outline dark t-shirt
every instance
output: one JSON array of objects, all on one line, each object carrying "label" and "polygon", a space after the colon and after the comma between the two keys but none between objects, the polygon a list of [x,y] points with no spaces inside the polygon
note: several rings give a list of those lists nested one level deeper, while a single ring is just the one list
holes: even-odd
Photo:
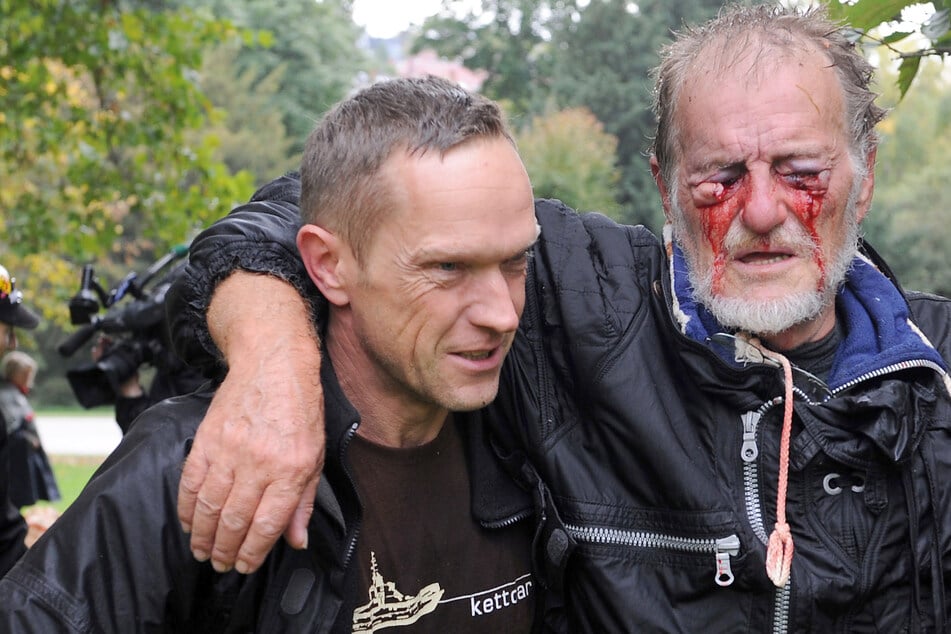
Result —
[{"label": "dark t-shirt", "polygon": [[359,590],[352,631],[364,633],[386,631],[414,633],[530,632],[534,593],[530,570],[530,523],[521,521],[508,528],[483,529],[470,514],[470,490],[463,441],[455,424],[449,419],[436,439],[419,448],[395,449],[377,445],[356,436],[350,446],[350,456],[356,485],[365,509],[358,541]]}]

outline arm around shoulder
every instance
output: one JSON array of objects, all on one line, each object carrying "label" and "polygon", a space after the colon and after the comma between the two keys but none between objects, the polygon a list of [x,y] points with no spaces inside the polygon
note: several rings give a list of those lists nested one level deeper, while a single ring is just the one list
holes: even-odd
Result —
[{"label": "arm around shoulder", "polygon": [[[182,310],[192,316],[182,319],[185,329],[201,330],[210,342],[201,347],[221,353],[227,374],[199,430],[182,475],[178,513],[184,528],[192,532],[192,549],[199,560],[210,559],[219,572],[235,566],[241,573],[255,570],[283,531],[292,547],[306,546],[306,529],[323,460],[323,403],[319,380],[320,352],[312,316],[317,302],[305,301],[300,293],[307,285],[285,282],[303,279],[313,289],[307,299],[318,297],[296,251],[298,180],[277,192],[285,199],[259,197],[218,223],[194,242],[188,272],[192,279],[175,299],[181,307],[185,295],[192,298]],[[256,258],[274,263],[278,276],[268,263],[265,275],[249,272],[247,262]],[[264,259],[256,251],[262,243],[271,255]],[[242,270],[232,273],[235,261]]]}]

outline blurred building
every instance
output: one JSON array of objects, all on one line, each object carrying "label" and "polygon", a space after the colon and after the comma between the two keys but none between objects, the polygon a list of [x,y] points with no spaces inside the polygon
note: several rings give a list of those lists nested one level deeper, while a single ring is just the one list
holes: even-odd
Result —
[{"label": "blurred building", "polygon": [[435,51],[428,49],[417,54],[394,61],[397,76],[406,78],[421,77],[430,75],[453,81],[468,90],[478,92],[490,73],[484,70],[472,70],[455,61],[448,60],[438,57]]}]

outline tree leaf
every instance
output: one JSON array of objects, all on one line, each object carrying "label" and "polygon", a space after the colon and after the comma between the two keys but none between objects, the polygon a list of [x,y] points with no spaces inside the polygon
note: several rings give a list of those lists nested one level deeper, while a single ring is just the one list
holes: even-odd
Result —
[{"label": "tree leaf", "polygon": [[902,9],[913,4],[917,4],[917,0],[860,0],[852,5],[843,4],[835,0],[827,0],[830,16],[837,20],[843,20],[856,29],[868,30],[884,22],[893,20],[899,17]]},{"label": "tree leaf", "polygon": [[917,74],[919,69],[921,58],[917,56],[912,57],[907,57],[902,59],[899,68],[899,74],[897,82],[900,92],[900,97],[903,98],[907,92],[913,80]]},{"label": "tree leaf", "polygon": [[882,39],[883,44],[893,44],[909,36],[913,35],[913,32],[894,32]]}]

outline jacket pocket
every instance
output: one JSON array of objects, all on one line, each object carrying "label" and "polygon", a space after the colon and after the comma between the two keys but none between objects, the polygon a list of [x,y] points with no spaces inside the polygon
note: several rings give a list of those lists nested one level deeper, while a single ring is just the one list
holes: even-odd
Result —
[{"label": "jacket pocket", "polygon": [[[764,603],[754,606],[756,591],[747,586],[751,576],[743,573],[747,559],[741,535],[726,512],[620,512],[616,508],[609,516],[566,516],[562,527],[571,544],[569,554],[561,562],[563,594],[571,632],[736,632],[762,629],[764,619],[768,620],[768,609]],[[556,566],[549,560],[549,571]],[[548,547],[545,552],[558,552]]]}]

